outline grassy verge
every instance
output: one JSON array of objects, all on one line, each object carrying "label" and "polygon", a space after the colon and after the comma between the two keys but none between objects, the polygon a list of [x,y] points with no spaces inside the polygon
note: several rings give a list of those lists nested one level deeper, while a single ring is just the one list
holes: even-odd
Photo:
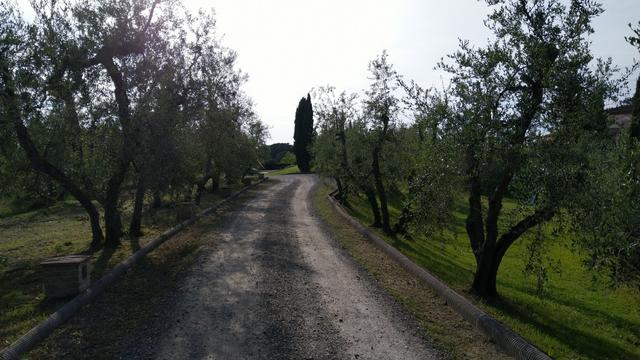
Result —
[{"label": "grassy verge", "polygon": [[12,211],[11,207],[9,205],[8,201],[0,199],[0,218],[10,215]]},{"label": "grassy verge", "polygon": [[[45,299],[40,275],[38,271],[39,262],[49,257],[73,254],[92,254],[92,279],[96,279],[162,232],[176,224],[174,210],[170,207],[150,212],[145,212],[143,219],[143,231],[145,235],[141,237],[126,237],[121,240],[121,245],[115,250],[109,249],[89,250],[91,232],[87,216],[75,201],[62,201],[48,208],[0,218],[0,310],[0,348],[6,347],[65,303],[67,299],[57,300]],[[203,197],[201,208],[206,208],[240,187],[221,188],[217,193],[207,194]],[[127,224],[131,206],[125,205],[123,215],[123,223]]]},{"label": "grassy verge", "polygon": [[[571,250],[571,239],[567,236],[548,236],[543,260],[549,266],[554,263],[559,272],[550,271],[544,294],[539,295],[536,276],[526,275],[524,271],[529,256],[528,246],[533,240],[526,237],[516,242],[508,252],[501,266],[497,281],[500,298],[486,303],[479,303],[468,291],[476,264],[465,233],[464,224],[466,210],[464,200],[460,198],[453,216],[453,222],[446,231],[430,237],[415,235],[410,239],[402,237],[390,237],[378,232],[386,241],[397,248],[415,262],[439,277],[488,312],[554,357],[560,359],[640,359],[640,298],[640,294],[636,289],[624,288],[612,289],[603,275],[588,271],[582,266],[583,256]],[[365,224],[371,223],[372,219],[365,198],[351,197],[349,212]],[[390,212],[395,223],[400,213],[400,199],[393,199]],[[514,208],[515,204],[510,203],[505,205],[505,213]],[[542,229],[549,235],[551,229]]]},{"label": "grassy verge", "polygon": [[[167,297],[178,289],[191,266],[209,245],[215,242],[215,231],[222,217],[208,216],[163,244],[130,270],[123,279],[111,287],[95,301],[82,308],[80,312],[67,323],[56,331],[44,342],[27,355],[40,359],[74,359],[78,358],[107,359],[118,358],[125,349],[135,349],[144,336],[155,337],[157,333],[149,333],[147,327],[155,321],[162,321]],[[231,203],[218,210],[219,213],[241,204],[251,198],[251,193],[245,193]]]},{"label": "grassy verge", "polygon": [[292,165],[285,168],[279,170],[271,171],[267,174],[270,175],[282,175],[297,174],[301,173],[297,165]]},{"label": "grassy verge", "polygon": [[378,280],[379,284],[415,315],[425,332],[426,337],[433,340],[435,345],[448,359],[503,359],[508,357],[498,351],[494,345],[477,332],[429,288],[417,278],[408,273],[375,246],[357,232],[336,213],[332,205],[327,198],[330,189],[326,186],[320,186],[314,195],[314,208],[321,219],[327,223],[346,250],[369,272]]}]

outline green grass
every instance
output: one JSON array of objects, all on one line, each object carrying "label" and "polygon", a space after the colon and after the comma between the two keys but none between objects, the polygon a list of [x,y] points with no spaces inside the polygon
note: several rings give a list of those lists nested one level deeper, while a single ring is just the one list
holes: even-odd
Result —
[{"label": "green grass", "polygon": [[292,165],[285,168],[278,170],[268,172],[268,175],[282,175],[297,174],[301,173],[297,165]]},{"label": "green grass", "polygon": [[[29,212],[0,219],[0,255],[7,260],[0,269],[0,341],[0,347],[5,347],[56,309],[63,302],[45,300],[38,270],[38,262],[48,257],[86,252],[90,241],[90,228],[87,217],[79,207],[72,202],[61,202],[50,208]],[[94,260],[101,263],[93,263],[100,272],[105,266],[103,253],[100,251],[94,254]],[[127,242],[120,251],[126,251]],[[112,256],[116,259],[120,256]]]},{"label": "green grass", "polygon": [[12,210],[7,200],[3,199],[0,199],[0,218],[10,215],[12,212]]},{"label": "green grass", "polygon": [[332,235],[336,238],[347,252],[376,279],[378,285],[385,290],[409,311],[414,316],[423,329],[425,335],[439,352],[443,359],[459,360],[512,359],[497,348],[494,343],[484,337],[450,307],[438,297],[434,291],[412,274],[407,271],[360,233],[337,213],[327,196],[333,189],[325,184],[320,184],[316,189],[313,199],[314,211],[331,230]]},{"label": "green grass", "polygon": [[[38,269],[39,262],[49,257],[73,254],[92,254],[92,266],[91,279],[95,280],[156,236],[176,223],[174,209],[165,208],[152,212],[145,212],[143,216],[143,237],[124,237],[116,250],[102,249],[95,251],[90,250],[91,231],[87,215],[75,200],[60,201],[48,208],[16,214],[7,213],[0,220],[0,348],[4,348],[54,311],[68,299],[50,300],[44,297],[42,282]],[[241,186],[235,185],[231,187],[222,188],[215,194],[208,193],[202,198],[201,208],[208,207]],[[123,225],[128,225],[132,205],[127,201],[123,207]]]},{"label": "green grass", "polygon": [[[640,359],[640,294],[637,289],[623,288],[611,289],[605,275],[584,269],[582,255],[571,251],[571,239],[566,236],[548,236],[546,255],[554,262],[559,260],[561,272],[550,273],[543,297],[538,295],[536,276],[525,276],[523,271],[528,257],[527,246],[532,238],[519,239],[509,250],[501,266],[497,281],[501,298],[478,304],[488,312],[555,358],[564,359]],[[456,203],[452,224],[440,234],[429,237],[416,235],[409,239],[399,236],[395,237],[383,236],[386,240],[414,261],[442,279],[459,292],[478,303],[468,291],[473,278],[475,262],[465,231],[466,204],[462,196]],[[351,197],[349,212],[364,223],[372,224],[372,218],[365,198]],[[396,221],[400,212],[400,201],[396,197],[389,208],[392,219]],[[509,210],[515,208],[515,203],[506,202],[504,219],[508,217]]]},{"label": "green grass", "polygon": [[[139,347],[139,338],[131,334],[142,334],[156,338],[158,333],[150,334],[148,328],[159,321],[164,321],[161,315],[166,309],[166,298],[177,292],[193,263],[206,251],[205,249],[218,241],[220,237],[216,230],[223,217],[215,216],[207,216],[163,244],[128,271],[122,279],[109,287],[106,292],[82,308],[73,318],[58,329],[24,358],[45,359],[112,359],[121,357],[123,350]],[[221,208],[215,213],[223,213],[229,209],[234,208],[251,199],[254,191],[244,193],[234,200]]]}]

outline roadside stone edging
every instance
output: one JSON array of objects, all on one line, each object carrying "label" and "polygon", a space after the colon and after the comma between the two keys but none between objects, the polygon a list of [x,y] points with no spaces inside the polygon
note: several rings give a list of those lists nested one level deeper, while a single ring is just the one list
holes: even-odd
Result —
[{"label": "roadside stone edging", "polygon": [[83,292],[75,297],[12,344],[0,352],[0,360],[16,360],[23,354],[31,349],[80,310],[82,306],[90,302],[104,291],[106,287],[121,279],[127,270],[160,245],[200,219],[209,214],[251,188],[265,181],[267,177],[253,184],[245,187],[192,217],[167,230],[118,265]]},{"label": "roadside stone edging", "polygon": [[348,214],[344,208],[335,200],[332,193],[327,197],[338,213],[353,227],[361,234],[371,241],[406,270],[421,279],[437,293],[455,311],[487,337],[493,341],[504,351],[509,355],[520,360],[551,360],[552,358],[516,333],[477,307],[420,266],[416,264],[395,248],[387,243],[370,229]]}]

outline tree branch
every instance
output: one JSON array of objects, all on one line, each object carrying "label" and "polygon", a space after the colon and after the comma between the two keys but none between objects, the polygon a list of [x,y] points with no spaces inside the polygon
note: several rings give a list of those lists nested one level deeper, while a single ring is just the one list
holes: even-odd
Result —
[{"label": "tree branch", "polygon": [[509,247],[523,234],[528,230],[535,226],[550,220],[555,214],[555,210],[550,207],[546,207],[536,210],[534,213],[526,217],[520,221],[501,236],[497,243],[497,255],[499,259],[504,255]]}]

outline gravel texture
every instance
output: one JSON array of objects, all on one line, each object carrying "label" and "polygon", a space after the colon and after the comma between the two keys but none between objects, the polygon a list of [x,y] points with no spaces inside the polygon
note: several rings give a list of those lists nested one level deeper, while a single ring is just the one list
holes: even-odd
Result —
[{"label": "gravel texture", "polygon": [[257,193],[252,201],[226,213],[222,222],[205,254],[190,271],[179,291],[168,297],[156,319],[140,334],[133,334],[139,341],[121,354],[121,358],[194,359],[432,359],[440,358],[414,319],[376,284],[375,280],[357,265],[332,238],[330,233],[312,213],[311,193],[317,181],[314,175],[289,175],[272,178],[270,187]]}]

